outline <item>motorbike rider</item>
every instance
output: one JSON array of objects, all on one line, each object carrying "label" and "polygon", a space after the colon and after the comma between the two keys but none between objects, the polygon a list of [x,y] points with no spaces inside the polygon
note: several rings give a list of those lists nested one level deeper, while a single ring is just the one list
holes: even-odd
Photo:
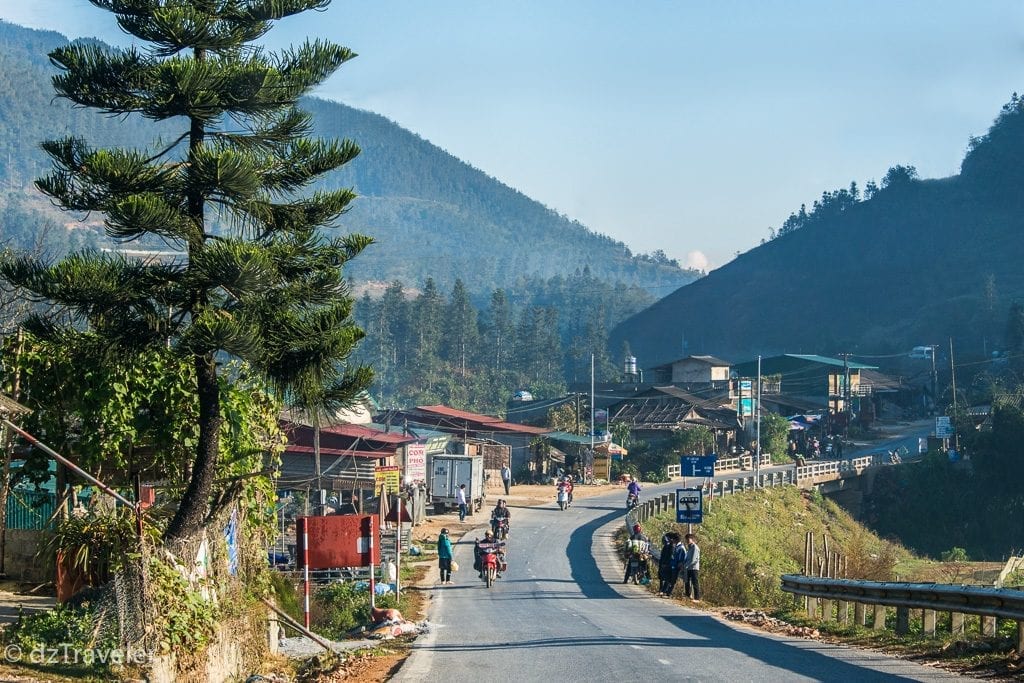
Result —
[{"label": "motorbike rider", "polygon": [[573,480],[571,475],[566,475],[565,480],[566,487],[567,493],[567,505],[571,506],[573,499],[573,491],[574,487]]},{"label": "motorbike rider", "polygon": [[[650,555],[651,541],[643,532],[640,524],[634,524],[629,541],[629,553],[638,557],[641,568],[641,577],[645,576],[649,576],[648,559]],[[626,583],[630,577],[629,574],[629,565],[627,561],[626,574],[623,582]]]},{"label": "motorbike rider", "polygon": [[[494,533],[487,529],[482,540],[476,539],[474,546],[474,569],[478,571],[480,578],[484,578],[484,568],[482,560],[485,551],[482,546],[487,546],[493,549],[497,556],[499,569],[504,561],[505,554],[502,550],[504,543],[496,540]],[[500,571],[496,574],[497,578],[501,578]]]},{"label": "motorbike rider", "polygon": [[627,508],[629,505],[631,500],[635,500],[638,505],[639,501],[639,495],[641,488],[636,478],[631,476],[629,484],[627,486]]},{"label": "motorbike rider", "polygon": [[502,519],[506,521],[507,529],[510,532],[510,512],[504,499],[499,499],[495,508],[492,512],[491,519],[491,525],[494,537],[498,537],[499,526]]}]

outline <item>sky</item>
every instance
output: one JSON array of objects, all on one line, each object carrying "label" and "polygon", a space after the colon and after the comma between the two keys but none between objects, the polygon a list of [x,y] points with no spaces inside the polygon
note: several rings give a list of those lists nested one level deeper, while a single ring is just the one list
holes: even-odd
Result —
[{"label": "sky", "polygon": [[[265,39],[269,47],[281,47],[310,38],[331,39],[360,54],[318,89],[317,95],[384,115],[481,170],[593,230],[626,243],[635,253],[661,250],[684,265],[710,271],[756,245],[803,203],[809,204],[824,191],[882,178],[891,165],[910,164],[925,178],[956,174],[971,135],[983,135],[1012,92],[1024,90],[1024,4],[1018,0],[860,0],[856,2],[808,0],[639,0],[629,3],[606,0],[429,0],[334,0],[327,10],[283,20]],[[129,43],[108,14],[84,0],[0,0],[0,18],[27,26],[56,30],[70,37],[93,36],[115,44]]]}]

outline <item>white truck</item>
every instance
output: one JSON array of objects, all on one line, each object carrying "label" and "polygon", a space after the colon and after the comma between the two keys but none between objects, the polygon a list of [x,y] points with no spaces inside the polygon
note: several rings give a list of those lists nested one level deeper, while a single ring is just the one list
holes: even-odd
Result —
[{"label": "white truck", "polygon": [[466,485],[466,499],[469,504],[470,512],[482,510],[485,496],[484,469],[483,457],[479,455],[435,454],[431,458],[428,470],[430,475],[429,487],[431,499],[436,513],[441,513],[456,505],[456,492],[462,483]]}]

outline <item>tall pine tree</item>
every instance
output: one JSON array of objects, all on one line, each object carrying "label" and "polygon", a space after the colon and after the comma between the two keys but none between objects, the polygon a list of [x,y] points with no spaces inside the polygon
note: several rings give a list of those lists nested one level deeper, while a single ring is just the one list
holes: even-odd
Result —
[{"label": "tall pine tree", "polygon": [[340,269],[372,241],[360,235],[327,236],[355,195],[349,190],[301,193],[312,181],[352,160],[360,151],[354,143],[311,139],[311,117],[296,108],[296,101],[354,56],[350,50],[327,42],[309,42],[274,56],[254,44],[278,19],[328,6],[328,0],[90,0],[94,5],[114,14],[121,29],[138,40],[136,46],[118,51],[87,42],[60,47],[49,55],[61,72],[52,79],[57,93],[77,105],[115,116],[137,115],[179,127],[180,136],[161,149],[93,149],[86,140],[66,138],[43,143],[55,170],[36,185],[67,211],[100,213],[109,236],[125,241],[155,235],[187,256],[172,263],[139,262],[97,253],[78,253],[52,265],[26,257],[9,258],[0,267],[0,275],[69,313],[60,320],[32,320],[35,333],[70,344],[93,344],[115,354],[169,343],[195,366],[199,436],[178,508],[164,535],[170,541],[184,541],[202,530],[228,498],[216,489],[222,416],[217,357],[224,354],[248,360],[279,394],[314,412],[345,405],[371,382],[371,371],[346,362],[362,333],[350,320],[352,303]]}]

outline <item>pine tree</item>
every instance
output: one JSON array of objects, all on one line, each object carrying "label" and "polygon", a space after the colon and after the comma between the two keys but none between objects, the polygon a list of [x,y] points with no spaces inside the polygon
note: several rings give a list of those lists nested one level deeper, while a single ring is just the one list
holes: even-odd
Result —
[{"label": "pine tree", "polygon": [[444,336],[442,342],[442,358],[458,369],[461,376],[465,377],[468,366],[476,356],[479,334],[477,323],[477,314],[462,280],[456,278],[444,316]]},{"label": "pine tree", "polygon": [[83,42],[58,48],[49,57],[60,70],[52,81],[59,96],[112,117],[136,115],[179,128],[180,136],[161,149],[93,149],[86,140],[65,138],[42,145],[53,161],[54,171],[36,186],[68,211],[100,213],[109,236],[124,241],[156,236],[187,256],[171,263],[139,262],[97,253],[78,253],[52,265],[26,257],[8,258],[0,267],[0,275],[69,313],[61,320],[33,321],[35,333],[71,344],[93,343],[115,354],[169,343],[195,366],[199,437],[193,461],[182,466],[189,474],[179,507],[164,536],[177,542],[196,535],[227,500],[215,490],[222,422],[217,357],[226,354],[248,360],[280,395],[316,413],[344,405],[371,382],[370,370],[346,362],[363,333],[351,321],[352,302],[340,269],[372,242],[361,235],[325,236],[355,196],[346,189],[300,194],[312,181],[352,160],[360,151],[354,143],[311,139],[312,117],[296,108],[296,101],[354,56],[350,50],[321,40],[273,55],[254,44],[278,19],[327,6],[330,0],[91,0],[94,5],[114,14],[121,29],[138,40],[138,46],[120,50]]}]

